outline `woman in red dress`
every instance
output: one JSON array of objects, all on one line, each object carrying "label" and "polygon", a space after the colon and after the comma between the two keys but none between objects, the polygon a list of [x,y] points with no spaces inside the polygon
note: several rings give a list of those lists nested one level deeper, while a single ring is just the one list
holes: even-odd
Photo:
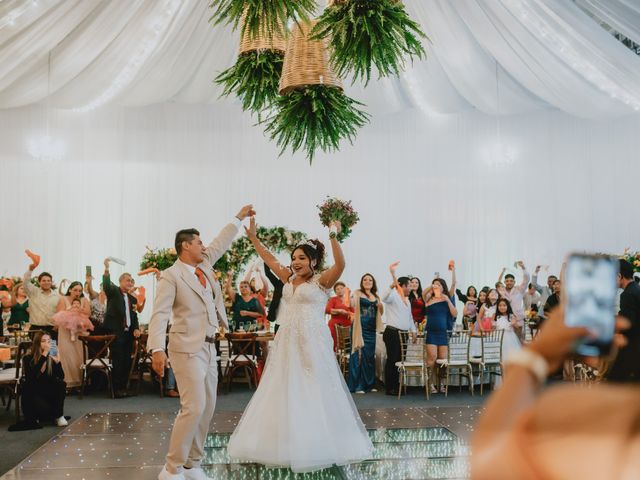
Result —
[{"label": "woman in red dress", "polygon": [[416,277],[413,277],[410,282],[410,290],[409,297],[411,304],[411,308],[412,316],[417,329],[417,326],[423,322],[425,318],[425,305],[424,301],[422,297],[422,289],[420,280]]},{"label": "woman in red dress", "polygon": [[326,306],[325,311],[326,314],[331,315],[331,318],[328,324],[333,340],[333,347],[335,352],[337,344],[336,330],[335,326],[338,325],[350,327],[352,322],[352,316],[354,312],[354,308],[350,304],[350,300],[347,296],[345,300],[345,293],[346,285],[341,282],[337,282],[334,287],[335,296],[330,298]]}]

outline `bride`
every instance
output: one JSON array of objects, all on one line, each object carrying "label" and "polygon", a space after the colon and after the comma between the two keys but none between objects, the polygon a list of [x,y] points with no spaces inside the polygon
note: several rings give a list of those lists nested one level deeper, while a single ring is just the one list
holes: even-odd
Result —
[{"label": "bride", "polygon": [[359,462],[372,457],[373,447],[340,371],[333,351],[331,335],[324,318],[324,310],[328,297],[328,292],[343,272],[345,265],[342,249],[335,238],[330,241],[336,265],[322,272],[325,245],[314,239],[298,246],[291,254],[291,271],[280,263],[257,239],[255,218],[252,216],[249,228],[245,228],[248,237],[266,264],[285,284],[283,292],[284,308],[279,314],[280,327],[273,343],[261,381],[227,445],[228,453],[233,459],[244,462],[253,462],[275,467],[290,467],[296,474],[333,466]]}]

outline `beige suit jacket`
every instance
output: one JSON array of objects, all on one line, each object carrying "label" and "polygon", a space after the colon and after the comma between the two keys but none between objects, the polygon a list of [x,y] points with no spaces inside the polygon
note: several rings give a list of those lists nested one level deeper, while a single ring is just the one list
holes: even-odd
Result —
[{"label": "beige suit jacket", "polygon": [[171,317],[172,323],[169,333],[169,350],[184,353],[196,353],[202,348],[207,330],[212,331],[221,323],[228,330],[228,324],[221,287],[214,275],[212,266],[229,248],[239,229],[236,224],[232,223],[226,226],[207,248],[205,259],[199,266],[206,275],[213,290],[213,295],[204,295],[203,290],[196,276],[179,260],[171,267],[163,271],[157,286],[152,315],[149,325],[149,334],[147,348],[151,351],[165,348],[166,329]]}]

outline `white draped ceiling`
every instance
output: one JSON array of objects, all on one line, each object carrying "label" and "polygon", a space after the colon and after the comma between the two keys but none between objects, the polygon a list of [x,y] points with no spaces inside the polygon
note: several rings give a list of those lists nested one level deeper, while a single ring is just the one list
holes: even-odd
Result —
[{"label": "white draped ceiling", "polygon": [[[461,284],[493,284],[500,268],[520,259],[549,266],[554,274],[569,250],[621,251],[628,246],[639,248],[640,224],[637,220],[640,136],[640,58],[605,30],[600,21],[638,43],[640,0],[419,0],[404,1],[429,36],[428,59],[409,65],[400,78],[372,81],[367,89],[348,85],[348,94],[367,103],[373,116],[352,147],[346,143],[338,154],[318,155],[311,168],[301,155],[278,157],[278,150],[234,101],[221,101],[213,77],[235,61],[237,38],[229,29],[210,27],[208,0],[5,0],[0,3],[0,192],[4,200],[0,233],[0,275],[21,273],[27,262],[21,251],[27,246],[43,254],[43,267],[59,277],[81,279],[88,263],[96,271],[107,254],[124,258],[133,272],[146,246],[169,246],[177,228],[199,227],[207,241],[244,201],[254,201],[263,225],[282,225],[322,236],[315,207],[328,193],[353,200],[362,220],[345,246],[348,264],[345,278],[352,286],[366,270],[386,284],[388,263],[400,259],[403,273],[415,273],[428,280],[435,271],[443,272],[450,257],[458,260]],[[49,104],[50,134],[66,146],[59,163],[44,163],[29,156],[27,140],[44,132]]]},{"label": "white draped ceiling", "polygon": [[[633,40],[639,40],[640,0],[577,0],[581,7],[569,0],[405,0],[407,10],[421,23],[431,40],[427,45],[428,59],[414,63],[401,78],[372,83],[365,92],[358,85],[348,89],[350,96],[364,100],[375,114],[416,107],[443,114],[474,108],[489,114],[521,113],[551,106],[575,116],[598,119],[623,116],[640,109],[640,58],[620,43],[584,11],[590,12]],[[227,28],[213,28],[209,23],[210,11],[207,0],[6,0],[0,3],[0,109],[41,102],[51,91],[51,106],[87,110],[109,103],[134,106],[171,101],[193,103],[215,102],[221,91],[212,81],[216,74],[232,64],[237,53],[238,36]],[[48,78],[49,52],[52,72]]]}]

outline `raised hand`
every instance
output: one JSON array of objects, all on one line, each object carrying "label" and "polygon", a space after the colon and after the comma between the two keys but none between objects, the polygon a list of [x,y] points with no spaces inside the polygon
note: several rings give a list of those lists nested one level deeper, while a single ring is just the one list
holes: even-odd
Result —
[{"label": "raised hand", "polygon": [[104,262],[105,270],[109,270],[110,264],[110,260],[109,258],[105,258]]},{"label": "raised hand", "polygon": [[28,266],[31,271],[35,270],[40,263],[41,257],[28,249],[26,249],[25,252],[28,257],[32,260],[32,263]]},{"label": "raised hand", "polygon": [[395,262],[390,265],[389,269],[392,274],[396,274],[395,273],[400,262],[398,261],[399,262]]},{"label": "raised hand", "polygon": [[249,204],[241,208],[241,209],[236,216],[239,220],[243,220],[248,217],[253,216],[257,213],[253,210],[253,204]]},{"label": "raised hand", "polygon": [[255,239],[257,239],[257,227],[254,214],[250,217],[250,222],[249,227],[245,227],[245,231],[247,236],[250,240]]}]

